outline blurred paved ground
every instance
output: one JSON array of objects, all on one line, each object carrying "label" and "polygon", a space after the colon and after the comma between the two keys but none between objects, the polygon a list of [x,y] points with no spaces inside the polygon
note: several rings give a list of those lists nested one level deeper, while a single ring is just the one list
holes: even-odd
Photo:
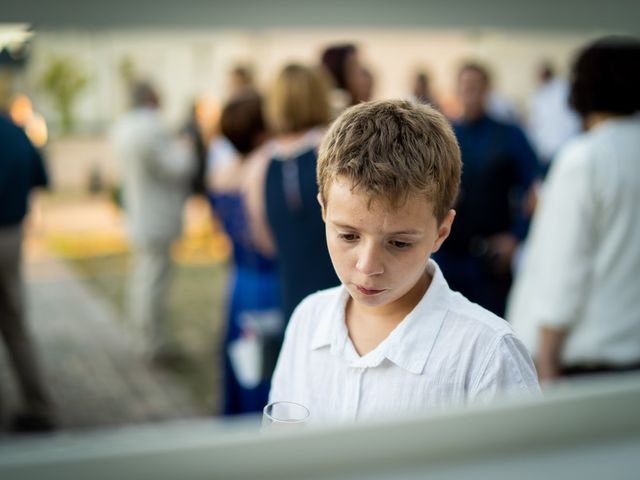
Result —
[{"label": "blurred paved ground", "polygon": [[[28,280],[26,293],[31,327],[37,344],[40,361],[56,408],[57,416],[61,429],[91,428],[198,416],[206,414],[198,409],[188,393],[169,374],[151,367],[133,347],[129,336],[112,307],[87,288],[61,260],[50,259],[28,264],[25,272]],[[17,393],[5,355],[0,358],[0,378],[7,411],[12,411],[17,402]]]},{"label": "blurred paved ground", "polygon": [[[34,206],[25,248],[26,299],[30,324],[49,389],[52,396],[61,430],[90,428],[211,415],[212,410],[205,411],[175,375],[151,366],[134,348],[129,335],[113,304],[85,283],[69,265],[59,258],[60,254],[93,254],[82,250],[84,244],[107,251],[125,249],[122,221],[118,213],[99,208],[105,202],[99,199],[95,202],[74,203],[70,208],[58,208],[50,202]],[[13,412],[18,402],[16,387],[4,348],[0,345],[0,395],[3,405],[3,415]],[[191,242],[178,248],[178,255],[201,255]]]}]

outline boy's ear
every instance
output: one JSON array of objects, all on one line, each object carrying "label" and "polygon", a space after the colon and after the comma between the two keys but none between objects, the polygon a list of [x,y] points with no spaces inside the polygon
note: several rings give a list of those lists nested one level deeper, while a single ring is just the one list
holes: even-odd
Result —
[{"label": "boy's ear", "polygon": [[456,211],[451,208],[441,223],[438,228],[438,236],[431,253],[434,253],[438,251],[442,244],[450,234],[453,222],[455,218]]},{"label": "boy's ear", "polygon": [[326,221],[326,217],[325,206],[324,204],[320,193],[317,194],[317,199],[320,205],[321,209],[322,218],[325,223]]}]

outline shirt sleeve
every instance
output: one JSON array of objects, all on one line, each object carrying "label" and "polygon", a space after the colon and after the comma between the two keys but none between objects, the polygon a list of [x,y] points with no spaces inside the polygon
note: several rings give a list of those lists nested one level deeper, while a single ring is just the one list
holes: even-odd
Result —
[{"label": "shirt sleeve", "polygon": [[540,169],[538,158],[524,132],[518,126],[512,126],[512,147],[514,155],[517,160],[517,175],[519,183],[523,188],[528,188],[539,175]]},{"label": "shirt sleeve", "polygon": [[31,150],[31,156],[33,164],[31,183],[31,187],[49,187],[49,178],[45,166],[44,161],[39,151],[29,142],[29,146]]},{"label": "shirt sleeve", "polygon": [[515,283],[507,316],[519,334],[519,329],[532,330],[543,325],[566,329],[579,320],[589,292],[593,268],[593,250],[597,235],[593,221],[595,194],[591,186],[591,175],[586,151],[578,145],[562,152],[552,168],[535,215],[522,266]]},{"label": "shirt sleeve", "polygon": [[489,354],[480,370],[480,374],[475,382],[470,387],[470,400],[483,402],[490,401],[501,396],[521,396],[539,394],[540,389],[535,368],[525,345],[513,335],[509,334],[500,338],[495,346]]}]

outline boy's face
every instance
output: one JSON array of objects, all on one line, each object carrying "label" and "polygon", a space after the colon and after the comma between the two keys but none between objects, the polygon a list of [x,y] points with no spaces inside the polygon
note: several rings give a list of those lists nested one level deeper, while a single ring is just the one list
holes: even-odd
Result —
[{"label": "boy's face", "polygon": [[338,277],[348,290],[355,301],[368,308],[391,307],[395,303],[401,305],[404,299],[426,274],[425,270],[429,256],[437,250],[449,234],[455,213],[452,209],[440,226],[433,213],[432,204],[423,196],[410,196],[405,204],[395,211],[384,202],[373,202],[369,205],[369,198],[364,194],[351,190],[352,182],[340,177],[329,186],[323,211],[329,252]]}]

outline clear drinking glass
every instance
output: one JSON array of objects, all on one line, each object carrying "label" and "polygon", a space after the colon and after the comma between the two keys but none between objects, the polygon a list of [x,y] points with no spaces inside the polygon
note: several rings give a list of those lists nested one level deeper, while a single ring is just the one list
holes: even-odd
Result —
[{"label": "clear drinking glass", "polygon": [[303,427],[307,421],[310,414],[309,410],[304,406],[295,402],[283,401],[277,401],[271,403],[264,407],[262,419],[262,431],[277,429],[286,429]]}]

